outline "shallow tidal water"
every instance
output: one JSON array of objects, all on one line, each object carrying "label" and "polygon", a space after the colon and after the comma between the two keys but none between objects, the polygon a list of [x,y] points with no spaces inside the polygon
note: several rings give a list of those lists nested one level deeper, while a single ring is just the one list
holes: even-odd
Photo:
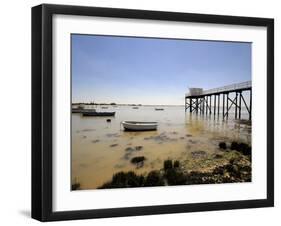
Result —
[{"label": "shallow tidal water", "polygon": [[[204,115],[186,112],[184,110],[184,106],[161,106],[165,111],[155,111],[155,106],[140,106],[139,109],[133,109],[132,106],[108,106],[108,109],[102,109],[96,106],[96,111],[116,111],[115,117],[83,117],[82,114],[72,113],[72,183],[78,183],[81,185],[80,189],[94,189],[111,180],[113,174],[122,171],[128,171],[132,170],[138,174],[145,174],[152,170],[160,170],[163,166],[163,161],[169,159],[183,162],[192,161],[190,153],[200,153],[203,151],[209,154],[215,154],[220,152],[217,144],[221,141],[227,142],[236,141],[242,141],[251,145],[251,125],[244,120],[234,120],[234,113],[230,114],[228,120],[222,120],[222,116]],[[120,124],[122,120],[143,121],[154,121],[158,122],[158,127],[157,131],[136,132],[125,132]],[[135,156],[145,156],[146,159],[142,167],[138,167],[129,161]],[[247,119],[246,111],[242,111],[242,119]],[[105,120],[111,118],[111,123]]]}]

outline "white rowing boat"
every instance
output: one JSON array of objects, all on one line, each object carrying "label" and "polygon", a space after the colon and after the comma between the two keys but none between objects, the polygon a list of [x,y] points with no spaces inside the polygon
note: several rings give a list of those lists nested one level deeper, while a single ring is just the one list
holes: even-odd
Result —
[{"label": "white rowing boat", "polygon": [[153,130],[157,130],[157,124],[158,126],[157,122],[147,122],[131,121],[122,121],[121,123],[123,126],[125,130],[134,131],[142,131]]}]

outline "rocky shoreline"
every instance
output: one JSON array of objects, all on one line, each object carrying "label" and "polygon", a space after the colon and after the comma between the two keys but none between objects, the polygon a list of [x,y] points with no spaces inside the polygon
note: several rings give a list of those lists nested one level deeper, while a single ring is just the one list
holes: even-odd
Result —
[{"label": "rocky shoreline", "polygon": [[[207,184],[229,183],[242,182],[251,182],[252,175],[251,160],[251,146],[245,143],[234,141],[228,144],[224,142],[220,142],[218,145],[218,152],[214,154],[209,154],[203,151],[197,151],[191,152],[187,159],[181,161],[168,159],[163,162],[163,168],[159,170],[154,170],[147,173],[139,175],[132,171],[126,172],[121,171],[113,175],[111,181],[103,184],[99,189],[116,188],[141,187],[176,185]],[[138,165],[136,167],[141,167],[146,159],[145,155],[132,158],[130,163]],[[80,188],[76,185],[76,189]]]}]

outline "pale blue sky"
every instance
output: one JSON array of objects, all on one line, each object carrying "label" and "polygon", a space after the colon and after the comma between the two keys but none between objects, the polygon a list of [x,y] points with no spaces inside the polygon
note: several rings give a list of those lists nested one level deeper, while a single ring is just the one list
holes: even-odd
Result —
[{"label": "pale blue sky", "polygon": [[122,37],[86,35],[80,35],[72,34],[72,102],[87,102],[91,101],[108,103],[112,102],[130,104],[128,103],[141,104],[171,104],[173,105],[184,104],[184,95],[188,91],[188,87],[200,87],[205,89],[214,88],[230,84],[251,80],[251,43],[244,43],[205,41],[183,40],[148,38]]}]

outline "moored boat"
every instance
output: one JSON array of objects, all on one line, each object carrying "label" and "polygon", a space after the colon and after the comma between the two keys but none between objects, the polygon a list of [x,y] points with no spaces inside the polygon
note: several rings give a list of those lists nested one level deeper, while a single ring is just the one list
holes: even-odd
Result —
[{"label": "moored boat", "polygon": [[164,111],[164,108],[155,108],[156,111]]},{"label": "moored boat", "polygon": [[81,113],[93,111],[92,109],[72,109],[72,113]]},{"label": "moored boat", "polygon": [[115,112],[101,112],[93,111],[89,111],[87,112],[83,112],[83,116],[115,116]]},{"label": "moored boat", "polygon": [[84,105],[78,105],[77,107],[73,107],[72,105],[72,113],[81,113],[87,110],[85,109]]},{"label": "moored boat", "polygon": [[124,129],[124,130],[133,131],[144,131],[153,130],[157,130],[158,123],[156,122],[148,122],[132,121],[122,121],[121,124],[123,125]]}]

